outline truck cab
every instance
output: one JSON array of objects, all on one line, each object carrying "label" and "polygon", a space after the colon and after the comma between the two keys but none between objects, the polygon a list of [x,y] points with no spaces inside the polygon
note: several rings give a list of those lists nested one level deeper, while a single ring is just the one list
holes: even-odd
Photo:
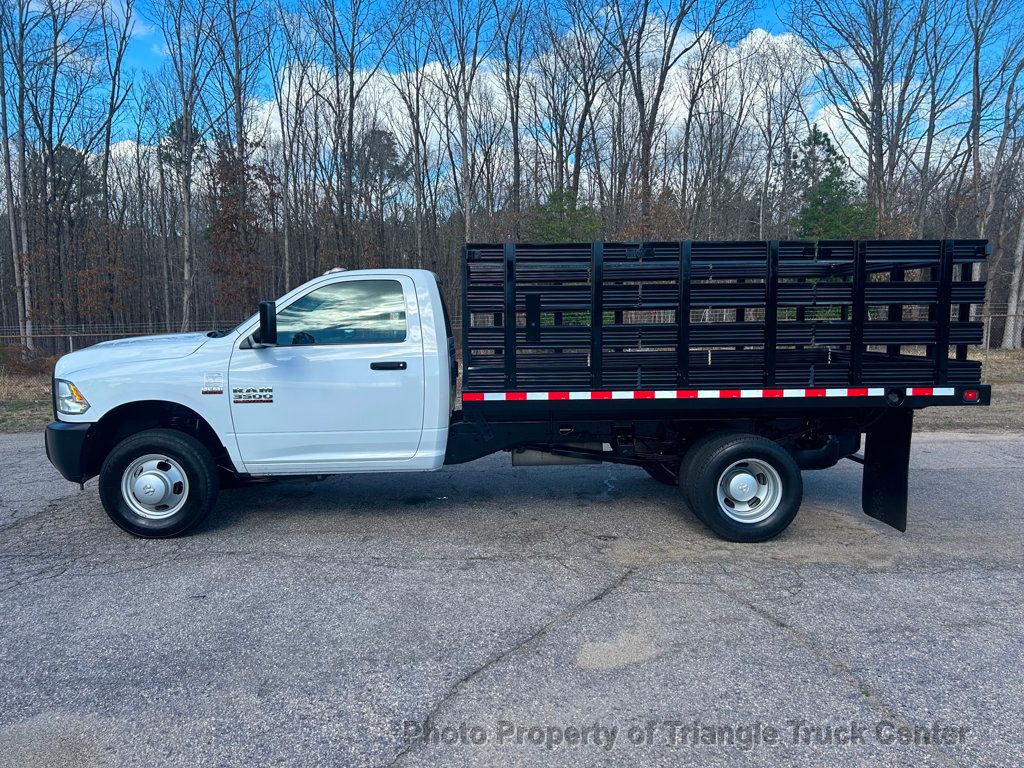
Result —
[{"label": "truck cab", "polygon": [[[216,485],[222,477],[318,475],[351,472],[435,470],[443,465],[455,385],[454,343],[435,274],[421,270],[336,271],[303,284],[228,332],[143,337],[106,342],[61,357],[54,372],[54,421],[46,430],[47,455],[66,479],[81,482],[100,474],[103,503],[121,526],[141,535],[172,535],[181,531],[173,523],[197,495],[198,485]],[[214,467],[190,483],[188,463],[204,464],[208,456]],[[183,439],[189,444],[190,458],[174,454]],[[128,452],[117,449],[130,440]],[[276,339],[265,338],[276,328]],[[161,445],[170,437],[174,446]]]},{"label": "truck cab", "polygon": [[433,470],[443,464],[451,399],[448,337],[435,278],[429,272],[362,271],[330,275],[275,304],[276,338],[271,345],[261,338],[258,320],[240,327],[227,366],[231,417],[241,468],[251,474],[316,474],[361,471]]}]

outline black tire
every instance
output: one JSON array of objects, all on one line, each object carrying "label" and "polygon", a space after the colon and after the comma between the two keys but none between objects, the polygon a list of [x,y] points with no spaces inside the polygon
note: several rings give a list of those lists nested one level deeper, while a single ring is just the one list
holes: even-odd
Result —
[{"label": "black tire", "polygon": [[[199,525],[214,507],[219,491],[219,479],[216,466],[208,449],[194,437],[174,429],[151,429],[128,437],[115,446],[104,462],[99,478],[99,491],[104,508],[112,521],[125,531],[142,538],[166,538],[183,535]],[[148,456],[156,457],[132,472],[142,482],[144,473],[153,472],[158,479],[148,485],[164,489],[162,478],[179,481],[171,484],[174,506],[164,505],[165,509],[146,510],[149,516],[140,512],[146,505],[138,501],[129,502],[123,490],[126,472],[133,463]]]},{"label": "black tire", "polygon": [[679,476],[677,471],[677,467],[670,464],[659,462],[652,462],[643,466],[643,469],[654,479],[663,484],[671,486],[677,486],[679,482]]},{"label": "black tire", "polygon": [[690,475],[694,459],[700,452],[703,446],[709,442],[729,433],[717,431],[709,433],[696,439],[684,453],[680,466],[678,476],[678,483],[685,504],[698,519],[702,519],[698,509],[695,508],[690,494],[692,481]]},{"label": "black tire", "polygon": [[[721,537],[734,542],[749,543],[766,541],[782,533],[797,515],[802,499],[802,480],[799,468],[790,453],[773,441],[756,435],[720,433],[701,440],[693,449],[686,464],[686,475],[680,477],[687,490],[688,505],[709,528]],[[764,487],[770,495],[762,501],[755,492],[750,510],[742,513],[727,495],[724,504],[719,497],[719,482],[734,472],[752,475],[758,488]],[[773,510],[762,519],[758,518],[767,508],[758,510],[756,504],[769,504]],[[750,522],[739,519],[745,514],[750,517]]]}]

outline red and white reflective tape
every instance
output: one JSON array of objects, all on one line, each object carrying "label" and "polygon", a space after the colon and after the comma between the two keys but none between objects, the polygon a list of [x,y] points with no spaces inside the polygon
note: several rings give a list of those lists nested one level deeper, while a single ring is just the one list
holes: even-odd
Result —
[{"label": "red and white reflective tape", "polygon": [[[569,400],[635,400],[658,399],[749,399],[878,397],[885,395],[885,388],[881,387],[865,388],[829,388],[674,390],[576,391],[463,393],[462,400],[466,402],[552,401]],[[944,387],[906,388],[907,396],[954,396],[954,388]]]},{"label": "red and white reflective tape", "polygon": [[906,391],[907,396],[953,396],[955,392],[954,388],[947,388],[920,387],[916,388],[908,388]]}]

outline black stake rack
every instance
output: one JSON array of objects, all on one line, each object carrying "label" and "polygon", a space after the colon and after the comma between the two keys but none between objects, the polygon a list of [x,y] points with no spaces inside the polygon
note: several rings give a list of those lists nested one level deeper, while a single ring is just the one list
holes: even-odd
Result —
[{"label": "black stake rack", "polygon": [[791,386],[968,386],[980,383],[980,362],[967,360],[967,346],[982,342],[982,324],[971,318],[971,306],[984,302],[985,283],[972,279],[972,266],[986,260],[991,248],[982,240],[856,241],[787,241],[534,244],[469,244],[463,248],[463,330],[464,392]]}]

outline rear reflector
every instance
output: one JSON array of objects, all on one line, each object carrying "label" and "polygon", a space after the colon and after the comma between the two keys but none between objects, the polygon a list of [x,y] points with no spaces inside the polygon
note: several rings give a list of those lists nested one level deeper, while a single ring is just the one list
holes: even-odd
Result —
[{"label": "rear reflector", "polygon": [[963,392],[963,400],[967,402],[974,402],[978,401],[979,397],[979,392],[976,390],[967,390]]}]

